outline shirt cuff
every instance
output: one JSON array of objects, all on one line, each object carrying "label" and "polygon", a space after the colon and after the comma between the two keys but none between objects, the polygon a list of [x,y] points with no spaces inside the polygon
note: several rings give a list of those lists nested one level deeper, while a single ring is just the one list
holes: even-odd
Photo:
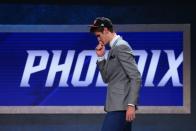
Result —
[{"label": "shirt cuff", "polygon": [[105,56],[100,56],[102,57],[98,57],[98,60],[99,62],[105,59]]}]

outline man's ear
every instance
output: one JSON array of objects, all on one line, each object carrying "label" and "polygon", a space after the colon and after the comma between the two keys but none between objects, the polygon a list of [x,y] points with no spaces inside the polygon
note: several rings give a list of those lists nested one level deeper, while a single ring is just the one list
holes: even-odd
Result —
[{"label": "man's ear", "polygon": [[110,32],[109,31],[108,28],[104,27],[104,30],[102,30],[106,33]]}]

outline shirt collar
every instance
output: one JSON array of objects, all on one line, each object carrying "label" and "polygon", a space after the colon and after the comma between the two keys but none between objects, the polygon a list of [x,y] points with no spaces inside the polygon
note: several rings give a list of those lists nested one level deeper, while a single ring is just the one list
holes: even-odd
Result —
[{"label": "shirt collar", "polygon": [[121,36],[119,35],[115,35],[113,39],[111,40],[109,44],[112,49],[112,45],[113,46],[115,41]]}]

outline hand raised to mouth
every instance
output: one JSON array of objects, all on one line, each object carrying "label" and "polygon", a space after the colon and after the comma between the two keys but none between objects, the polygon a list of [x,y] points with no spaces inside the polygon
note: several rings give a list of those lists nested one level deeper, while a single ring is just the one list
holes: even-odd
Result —
[{"label": "hand raised to mouth", "polygon": [[100,57],[104,56],[105,52],[105,46],[100,40],[99,43],[96,48],[96,54]]}]

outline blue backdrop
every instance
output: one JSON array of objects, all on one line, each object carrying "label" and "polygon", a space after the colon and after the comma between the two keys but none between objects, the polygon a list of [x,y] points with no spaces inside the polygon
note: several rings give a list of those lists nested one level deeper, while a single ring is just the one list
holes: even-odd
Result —
[{"label": "blue backdrop", "polygon": [[[21,33],[14,32],[12,33],[1,33],[0,36],[1,41],[0,56],[2,63],[0,66],[0,106],[25,106],[38,105],[63,106],[72,105],[85,106],[104,105],[105,99],[106,89],[104,85],[98,87],[96,84],[98,77],[98,70],[89,70],[89,64],[96,55],[86,55],[82,69],[82,74],[78,73],[79,77],[78,83],[90,83],[88,84],[79,84],[75,85],[72,81],[77,76],[72,74],[77,69],[76,64],[83,64],[77,62],[79,55],[81,55],[82,51],[87,50],[93,52],[97,42],[95,38],[92,34],[83,32],[81,33],[73,32],[75,33],[59,33],[55,32],[45,33],[35,32],[27,33],[29,32]],[[176,60],[183,51],[183,32],[118,32],[123,38],[129,42],[135,53],[136,62],[138,63],[139,57],[137,51],[146,51],[148,55],[146,60],[142,78],[142,84],[139,101],[140,106],[183,106],[183,85],[182,80],[183,76],[182,69],[182,61],[177,69],[177,75],[179,75],[179,79],[170,77],[169,80],[165,80],[164,85],[159,86],[159,83],[163,78],[171,67],[169,67],[169,56],[163,51],[167,50],[173,51]],[[55,70],[50,68],[53,57],[52,50],[62,51],[60,59],[59,65],[64,64],[68,51],[75,51],[73,60],[68,78],[65,82],[69,86],[59,86],[59,82],[63,72],[60,71],[56,73],[53,84],[49,87],[46,86],[47,77],[49,74],[49,70]],[[27,51],[41,51],[46,51],[49,55],[48,61],[46,64],[46,68],[30,74],[28,82],[31,87],[21,86],[23,75],[27,72],[25,64],[30,57],[31,53],[27,53]],[[151,64],[152,54],[152,50],[160,51],[160,56],[158,60],[158,64],[152,86],[145,86],[147,80],[146,76],[148,72],[152,74],[149,70],[149,65]],[[37,56],[33,61],[34,64],[27,70],[31,70],[41,64],[41,56]],[[91,78],[87,79],[86,78],[88,70],[92,73],[95,72]],[[174,83],[179,80],[182,85],[175,85]],[[152,67],[156,69],[156,66]],[[64,68],[69,68],[65,66]]]}]

